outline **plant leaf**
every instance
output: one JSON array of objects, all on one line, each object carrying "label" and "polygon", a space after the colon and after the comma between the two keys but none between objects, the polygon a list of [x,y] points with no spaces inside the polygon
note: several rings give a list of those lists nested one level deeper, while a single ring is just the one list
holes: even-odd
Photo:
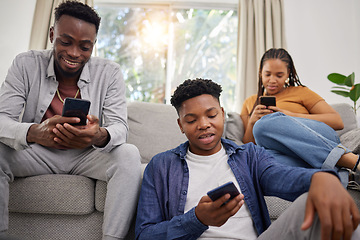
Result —
[{"label": "plant leaf", "polygon": [[343,75],[338,73],[332,73],[328,75],[327,78],[332,82],[339,85],[345,85],[345,82],[346,76]]},{"label": "plant leaf", "polygon": [[349,96],[352,101],[356,102],[360,97],[360,84],[358,84],[354,85],[354,88],[350,91]]},{"label": "plant leaf", "polygon": [[332,89],[337,90],[346,90],[348,93],[350,90],[350,88],[346,86],[333,86]]},{"label": "plant leaf", "polygon": [[339,95],[346,97],[349,97],[349,92],[345,91],[335,90],[331,90],[331,92],[332,92]]},{"label": "plant leaf", "polygon": [[352,87],[354,84],[355,74],[354,72],[348,76],[344,79],[344,84],[347,86]]}]

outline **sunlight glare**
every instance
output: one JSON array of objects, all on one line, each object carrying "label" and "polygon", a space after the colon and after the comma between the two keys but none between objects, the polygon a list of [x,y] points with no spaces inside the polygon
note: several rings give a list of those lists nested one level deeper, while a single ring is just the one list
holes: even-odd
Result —
[{"label": "sunlight glare", "polygon": [[154,48],[162,48],[166,43],[167,45],[168,34],[166,30],[166,27],[158,22],[154,21],[148,21],[148,20],[144,22],[144,26],[142,34],[143,36],[143,41],[147,44]]}]

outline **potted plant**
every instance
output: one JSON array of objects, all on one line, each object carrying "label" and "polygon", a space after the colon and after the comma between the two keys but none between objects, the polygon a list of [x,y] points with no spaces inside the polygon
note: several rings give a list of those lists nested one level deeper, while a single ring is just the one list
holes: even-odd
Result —
[{"label": "potted plant", "polygon": [[355,115],[358,108],[356,104],[360,96],[360,84],[354,84],[355,82],[355,74],[354,72],[347,76],[337,73],[332,73],[327,76],[328,79],[339,86],[333,86],[331,92],[345,97],[349,97],[353,102],[353,109],[355,113]]}]

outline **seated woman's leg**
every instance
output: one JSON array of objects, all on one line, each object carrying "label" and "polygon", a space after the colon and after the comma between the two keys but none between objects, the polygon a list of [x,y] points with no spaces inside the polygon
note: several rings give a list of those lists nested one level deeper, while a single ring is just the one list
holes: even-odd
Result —
[{"label": "seated woman's leg", "polygon": [[[314,168],[333,169],[338,172],[343,185],[347,187],[348,181],[348,170],[341,168],[345,165],[337,165],[340,159],[343,159],[345,155],[353,155],[350,150],[346,148],[341,144],[336,132],[330,127],[324,123],[314,120],[303,118],[291,117],[279,112],[277,112],[263,117],[254,124],[253,132],[256,143],[268,150],[271,150],[274,156],[280,156],[279,161],[292,166],[300,166],[299,160],[303,160],[310,166]],[[355,165],[357,157],[355,157],[352,164]]]},{"label": "seated woman's leg", "polygon": [[335,153],[331,154],[334,164],[331,168],[333,168],[343,154],[350,151],[341,145],[338,136],[334,130],[324,123],[318,121],[302,118],[291,117],[279,112],[263,116],[254,126],[253,133],[257,144],[267,149],[274,150],[284,155],[297,159],[303,159],[306,163],[315,168],[322,168],[323,164],[330,154],[335,148]]}]

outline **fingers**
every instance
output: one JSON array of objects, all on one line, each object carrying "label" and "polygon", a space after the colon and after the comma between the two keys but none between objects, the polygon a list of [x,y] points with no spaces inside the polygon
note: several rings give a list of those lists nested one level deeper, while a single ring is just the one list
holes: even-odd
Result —
[{"label": "fingers", "polygon": [[266,115],[270,113],[271,113],[275,112],[273,110],[268,108],[264,105],[257,105],[254,112],[255,112],[255,114],[259,115],[259,119],[260,118],[264,115]]},{"label": "fingers", "polygon": [[314,219],[315,211],[314,207],[311,201],[308,199],[306,203],[305,212],[305,214],[304,221],[301,227],[302,230],[307,230],[312,224]]},{"label": "fingers", "polygon": [[99,121],[99,120],[96,116],[92,115],[87,115],[87,117],[88,121],[92,124],[100,122]]},{"label": "fingers", "polygon": [[200,222],[206,225],[211,226],[221,226],[232,216],[236,214],[243,204],[244,200],[243,201],[244,195],[240,194],[233,199],[229,200],[231,194],[225,194],[225,195],[213,202],[208,196],[203,196],[199,202],[195,209],[195,213]]},{"label": "fingers", "polygon": [[214,202],[214,206],[215,208],[219,208],[221,210],[220,213],[222,214],[226,214],[230,216],[233,216],[240,208],[243,204],[244,202],[243,197],[244,199],[244,195],[240,194],[234,198],[230,200],[229,201],[230,195],[231,194],[225,194],[224,196]]}]

